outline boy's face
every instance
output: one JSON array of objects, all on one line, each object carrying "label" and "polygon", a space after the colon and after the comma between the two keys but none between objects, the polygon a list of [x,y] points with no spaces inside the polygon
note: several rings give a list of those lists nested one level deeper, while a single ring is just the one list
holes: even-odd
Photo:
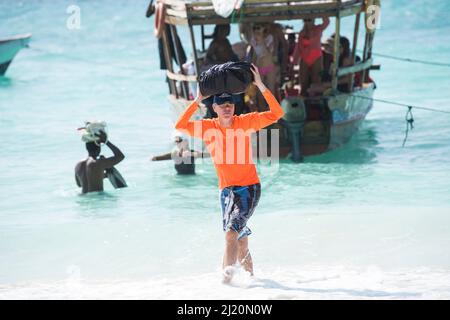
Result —
[{"label": "boy's face", "polygon": [[234,114],[235,105],[231,103],[228,102],[220,105],[216,104],[213,104],[213,108],[214,110],[217,114],[219,119],[222,119],[227,120],[231,119]]}]

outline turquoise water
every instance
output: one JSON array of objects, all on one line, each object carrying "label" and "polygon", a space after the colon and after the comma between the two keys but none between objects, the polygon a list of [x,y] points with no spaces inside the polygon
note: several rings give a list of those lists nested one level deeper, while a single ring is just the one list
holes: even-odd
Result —
[{"label": "turquoise water", "polygon": [[[0,78],[0,196],[0,284],[13,286],[26,283],[65,280],[75,268],[85,280],[106,282],[118,279],[148,279],[178,275],[189,276],[217,270],[220,265],[223,246],[216,175],[210,162],[199,166],[195,177],[178,177],[170,162],[151,163],[148,158],[171,149],[172,116],[167,99],[168,90],[159,63],[152,19],[145,19],[146,1],[0,1],[0,38],[17,33],[33,32],[31,48],[20,52],[4,78]],[[254,232],[252,245],[256,269],[273,270],[286,267],[297,269],[307,266],[375,266],[388,270],[423,267],[450,270],[450,115],[414,110],[415,127],[403,149],[405,108],[376,103],[361,129],[346,147],[324,155],[308,158],[302,165],[283,160],[278,170],[261,167],[262,200],[250,224]],[[450,23],[445,15],[450,9],[448,1],[392,1],[383,1],[383,13],[374,48],[375,52],[431,61],[450,62]],[[377,83],[376,97],[450,111],[450,68],[405,63],[376,57],[383,69],[372,74]],[[112,140],[127,156],[118,168],[129,183],[128,189],[115,190],[105,181],[105,193],[81,196],[74,182],[73,167],[86,154],[76,129],[89,119],[106,120]],[[66,29],[67,7],[76,3],[81,9],[81,30]],[[343,29],[349,30],[350,20]]]}]

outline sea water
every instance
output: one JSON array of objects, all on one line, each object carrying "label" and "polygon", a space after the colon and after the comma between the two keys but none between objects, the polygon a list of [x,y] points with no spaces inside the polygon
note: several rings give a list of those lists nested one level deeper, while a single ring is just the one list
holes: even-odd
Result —
[{"label": "sea water", "polygon": [[[0,85],[0,298],[308,298],[450,298],[450,115],[413,109],[414,125],[403,148],[406,108],[376,102],[360,130],[347,145],[333,152],[309,158],[299,165],[284,159],[275,170],[261,165],[262,199],[249,224],[253,231],[249,241],[256,269],[254,279],[240,272],[231,286],[221,285],[220,268],[224,245],[216,175],[212,163],[198,164],[196,177],[176,176],[172,162],[150,162],[150,157],[170,151],[173,122],[164,71],[159,70],[158,44],[153,34],[153,19],[144,18],[148,1],[0,1],[0,38],[29,31],[33,34],[30,48],[20,51]],[[374,52],[430,61],[450,63],[450,23],[445,15],[450,9],[448,1],[392,1],[383,1],[381,21],[375,37]],[[382,70],[371,73],[377,85],[376,98],[450,111],[450,68],[403,62],[375,57]],[[93,119],[107,121],[111,139],[127,156],[117,167],[128,182],[128,188],[116,190],[105,180],[105,192],[81,195],[74,181],[74,165],[87,154],[76,128]],[[352,39],[353,18],[345,18],[343,24],[344,33]],[[182,40],[190,57],[190,43],[187,28],[181,28]],[[237,41],[237,29],[233,26],[231,39]],[[78,15],[79,25],[69,22]],[[332,34],[333,23],[324,35]],[[301,24],[292,22],[297,31]]]}]

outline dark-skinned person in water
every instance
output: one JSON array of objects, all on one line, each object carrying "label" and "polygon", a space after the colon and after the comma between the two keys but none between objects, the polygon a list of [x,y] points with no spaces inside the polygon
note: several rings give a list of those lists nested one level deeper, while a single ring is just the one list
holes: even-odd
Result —
[{"label": "dark-skinned person in water", "polygon": [[[97,192],[103,191],[103,179],[107,176],[115,188],[122,187],[126,187],[126,183],[120,174],[114,167],[116,165],[122,161],[125,157],[123,153],[112,142],[107,140],[107,134],[101,130],[96,133],[90,134],[98,139],[86,142],[86,149],[88,152],[88,157],[82,161],[78,162],[75,168],[75,179],[77,186],[82,188],[82,193]],[[113,157],[108,157],[100,156],[102,143],[109,147],[113,153]]]}]

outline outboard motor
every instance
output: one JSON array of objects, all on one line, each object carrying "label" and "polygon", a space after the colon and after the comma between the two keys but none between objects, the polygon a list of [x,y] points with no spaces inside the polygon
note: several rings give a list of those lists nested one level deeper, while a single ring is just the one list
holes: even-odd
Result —
[{"label": "outboard motor", "polygon": [[289,97],[289,96],[282,100],[281,105],[284,112],[282,119],[283,124],[287,129],[288,133],[292,146],[292,152],[291,159],[295,162],[299,162],[303,161],[303,157],[301,153],[300,144],[301,138],[303,133],[303,129],[306,118],[306,110],[304,102],[300,97],[293,96]]}]

